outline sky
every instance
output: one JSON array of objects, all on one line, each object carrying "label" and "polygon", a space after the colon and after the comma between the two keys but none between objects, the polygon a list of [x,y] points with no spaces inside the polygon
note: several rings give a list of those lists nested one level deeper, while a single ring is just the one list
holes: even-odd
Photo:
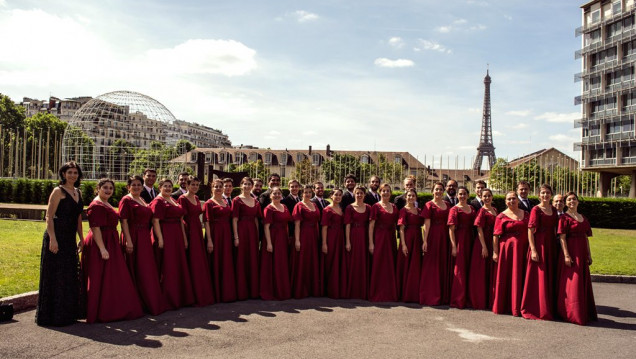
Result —
[{"label": "sky", "polygon": [[580,84],[573,81],[582,64],[573,58],[582,41],[573,34],[581,22],[581,2],[558,0],[493,0],[411,1],[341,0],[317,1],[263,0],[99,1],[71,0],[58,1],[0,0],[0,92],[18,102],[25,98],[94,96],[117,90],[138,91],[163,103],[177,118],[217,128],[228,134],[232,143],[275,149],[325,148],[328,143],[333,150],[407,151],[423,160],[456,158],[469,167],[479,142],[486,70],[490,71],[493,137],[497,156],[510,159],[552,146],[578,159],[581,152],[573,152],[573,142],[580,141],[580,130],[573,129],[573,121],[580,117],[580,106],[574,106],[573,98],[580,94]]}]

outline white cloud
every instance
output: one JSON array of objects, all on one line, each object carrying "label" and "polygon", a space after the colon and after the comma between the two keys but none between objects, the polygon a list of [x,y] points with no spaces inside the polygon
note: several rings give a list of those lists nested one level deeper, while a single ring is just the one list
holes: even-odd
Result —
[{"label": "white cloud", "polygon": [[497,130],[493,130],[492,133],[495,138],[495,136],[498,137],[504,136],[504,133],[501,132]]},{"label": "white cloud", "polygon": [[504,14],[503,16],[506,20],[511,21],[512,21],[513,17],[512,19],[512,16]]},{"label": "white cloud", "polygon": [[220,74],[228,76],[238,76],[243,75],[256,68],[255,55],[256,51],[239,42],[231,40],[195,39],[187,41],[172,48],[166,49],[155,49],[148,51],[145,58],[148,66],[157,71],[167,71],[178,74]]},{"label": "white cloud", "polygon": [[390,46],[391,46],[395,48],[401,48],[404,46],[404,42],[402,38],[398,37],[391,37],[388,42]]},{"label": "white cloud", "polygon": [[292,13],[291,12],[291,16],[295,18],[299,23],[309,22],[318,20],[320,18],[317,14],[302,10],[298,10]]},{"label": "white cloud", "polygon": [[581,117],[580,112],[562,113],[550,112],[547,112],[535,117],[535,120],[543,120],[547,122],[562,123],[572,123],[576,119]]},{"label": "white cloud", "polygon": [[463,24],[467,23],[467,20],[465,19],[456,19],[458,20],[454,20],[453,23],[456,24]]},{"label": "white cloud", "polygon": [[279,131],[275,130],[271,130],[267,133],[272,136],[277,136],[281,134]]},{"label": "white cloud", "polygon": [[451,24],[437,27],[434,31],[441,33],[449,33],[453,31],[477,31],[484,30],[487,28],[485,25],[479,24],[472,26],[468,27],[464,26],[469,22],[465,19],[460,19],[454,20]]},{"label": "white cloud", "polygon": [[514,116],[524,117],[528,116],[531,112],[530,110],[513,110],[511,111],[507,111],[505,114],[505,115]]},{"label": "white cloud", "polygon": [[486,29],[487,27],[485,25],[479,24],[474,26],[469,27],[468,31],[481,31]]},{"label": "white cloud", "polygon": [[478,107],[473,107],[475,108],[468,108],[468,112],[471,113],[482,113],[483,109]]},{"label": "white cloud", "polygon": [[6,0],[0,0],[0,7],[6,7]]},{"label": "white cloud", "polygon": [[440,33],[448,33],[452,31],[453,27],[449,25],[445,26],[441,26],[436,28],[435,31],[439,32]]},{"label": "white cloud", "polygon": [[408,59],[402,59],[392,60],[385,58],[379,58],[374,61],[375,65],[380,67],[397,68],[408,67],[412,67],[415,65],[413,61]]},{"label": "white cloud", "polygon": [[549,136],[549,139],[552,141],[560,142],[571,143],[575,142],[579,140],[579,137],[574,137],[563,134],[556,134],[558,135],[553,135]]},{"label": "white cloud", "polygon": [[516,129],[521,129],[528,128],[528,124],[522,122],[512,125],[506,126],[507,128]]},{"label": "white cloud", "polygon": [[453,51],[440,44],[434,41],[433,41],[421,39],[419,40],[420,46],[419,48],[415,48],[416,51],[425,50],[436,51],[444,53],[451,54],[452,52]]}]

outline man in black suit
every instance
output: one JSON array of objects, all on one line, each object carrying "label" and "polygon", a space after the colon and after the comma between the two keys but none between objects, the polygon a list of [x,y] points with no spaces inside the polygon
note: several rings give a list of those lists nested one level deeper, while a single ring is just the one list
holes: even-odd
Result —
[{"label": "man in black suit", "polygon": [[520,181],[519,181],[517,188],[517,192],[519,201],[519,203],[518,207],[523,210],[529,213],[534,205],[529,202],[528,196],[530,187],[528,182],[524,180]]},{"label": "man in black suit", "polygon": [[[404,187],[405,193],[401,195],[394,198],[394,203],[399,211],[400,210],[406,205],[406,191],[410,189],[415,189],[416,185],[416,180],[414,176],[409,176],[404,179],[403,185]],[[416,200],[415,204],[416,208],[418,207],[418,203]]]},{"label": "man in black suit", "polygon": [[300,184],[297,180],[293,179],[288,182],[289,194],[281,201],[288,209],[290,214],[292,214],[296,204],[301,201],[299,194],[300,188]]},{"label": "man in black suit", "polygon": [[233,185],[233,180],[230,178],[225,178],[221,181],[223,181],[223,194],[222,196],[228,206],[232,207],[232,201],[231,194],[233,190],[234,186]]},{"label": "man in black suit", "polygon": [[176,200],[183,194],[187,193],[186,187],[187,181],[189,177],[190,176],[188,172],[182,172],[179,174],[178,181],[179,187],[176,191],[171,194],[171,197]]},{"label": "man in black suit", "polygon": [[258,198],[261,208],[264,212],[265,207],[271,203],[270,195],[274,187],[280,187],[281,181],[280,175],[276,173],[271,173],[268,179],[268,189],[260,194]]},{"label": "man in black suit", "polygon": [[379,177],[374,175],[370,178],[368,186],[369,186],[368,191],[365,195],[364,202],[365,203],[370,205],[371,206],[376,203],[380,201],[380,196],[378,192],[378,189],[380,185],[380,181],[381,181]]},{"label": "man in black suit", "polygon": [[348,174],[345,178],[345,189],[343,192],[343,196],[340,205],[341,209],[344,211],[348,205],[355,202],[355,197],[353,192],[357,181],[356,177],[352,174]]},{"label": "man in black suit", "polygon": [[476,195],[474,200],[469,204],[475,208],[478,212],[483,205],[481,198],[481,196],[482,190],[486,188],[486,184],[485,181],[481,180],[477,180],[475,183],[475,191]]},{"label": "man in black suit", "polygon": [[559,217],[565,213],[565,202],[562,194],[555,194],[552,200],[552,205],[556,208],[558,217]]},{"label": "man in black suit", "polygon": [[149,203],[157,196],[158,192],[154,187],[157,177],[157,173],[155,169],[149,168],[144,169],[143,178],[144,182],[143,185],[143,189],[140,195],[145,202]]},{"label": "man in black suit", "polygon": [[446,194],[443,199],[448,202],[453,206],[457,204],[458,200],[456,196],[458,185],[457,181],[451,179],[447,182],[446,187]]},{"label": "man in black suit", "polygon": [[324,194],[324,186],[322,182],[318,181],[314,183],[314,197],[310,200],[313,202],[320,212],[322,214],[323,209],[330,204],[323,198]]}]

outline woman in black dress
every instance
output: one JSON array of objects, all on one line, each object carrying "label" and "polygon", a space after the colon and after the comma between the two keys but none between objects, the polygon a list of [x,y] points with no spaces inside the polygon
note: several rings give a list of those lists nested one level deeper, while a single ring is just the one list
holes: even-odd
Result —
[{"label": "woman in black dress", "polygon": [[[59,169],[60,185],[53,190],[49,199],[46,217],[47,228],[44,234],[41,257],[39,292],[36,314],[36,324],[44,326],[60,326],[72,324],[80,317],[80,280],[78,252],[83,242],[82,217],[83,205],[79,185],[82,174],[80,167],[74,162],[68,162]],[[79,244],[76,236],[79,235]]]}]

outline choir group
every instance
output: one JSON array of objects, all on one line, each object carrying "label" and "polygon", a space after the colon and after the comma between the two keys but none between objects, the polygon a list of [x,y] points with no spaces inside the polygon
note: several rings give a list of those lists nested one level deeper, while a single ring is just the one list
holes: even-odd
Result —
[{"label": "choir group", "polygon": [[414,177],[404,179],[405,193],[391,202],[392,188],[374,175],[367,188],[356,184],[355,176],[347,175],[344,189],[333,189],[330,203],[323,198],[323,183],[302,186],[296,179],[289,182],[290,195],[283,197],[279,175],[271,174],[266,191],[262,192],[263,181],[246,177],[240,181],[241,194],[231,199],[232,179],[212,181],[212,197],[202,205],[197,196],[201,180],[182,172],[179,177],[179,189],[174,193],[172,180],[162,179],[155,190],[156,172],[149,168],[142,176],[132,176],[127,183],[128,194],[121,199],[117,211],[108,201],[115,189],[111,179],[99,180],[96,197],[87,209],[90,232],[82,239],[82,200],[78,188],[82,173],[78,165],[70,161],[60,169],[60,185],[51,194],[42,249],[40,285],[36,322],[41,325],[66,325],[85,315],[88,323],[133,319],[148,314],[153,315],[186,306],[205,306],[215,303],[249,299],[278,300],[321,296],[370,300],[374,302],[411,302],[429,306],[448,305],[455,308],[471,308],[533,319],[551,320],[560,319],[582,325],[597,318],[589,270],[592,261],[589,248],[590,224],[577,210],[578,198],[575,193],[554,196],[549,185],[541,185],[538,205],[534,206],[527,199],[529,183],[523,182],[505,196],[506,209],[499,214],[492,204],[493,194],[483,181],[476,182],[476,199],[469,202],[469,190],[451,179],[447,184],[435,183],[431,202],[418,204]]}]

